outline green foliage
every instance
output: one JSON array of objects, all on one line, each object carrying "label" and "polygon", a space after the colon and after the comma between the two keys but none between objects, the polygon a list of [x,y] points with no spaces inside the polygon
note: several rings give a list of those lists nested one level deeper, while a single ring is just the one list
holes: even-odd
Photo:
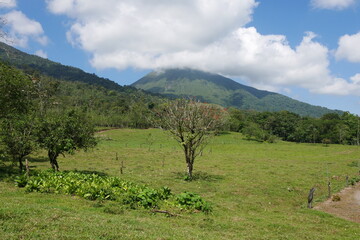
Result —
[{"label": "green foliage", "polygon": [[187,209],[194,209],[208,213],[212,211],[212,208],[210,204],[202,199],[199,195],[191,192],[185,192],[176,196],[176,204],[177,204],[181,207],[183,207]]},{"label": "green foliage", "polygon": [[34,101],[35,95],[34,88],[31,77],[12,67],[0,62],[0,140],[2,144],[1,154],[11,158],[14,162],[18,162],[21,171],[23,167],[23,159],[36,149],[36,141],[35,132],[36,128],[35,119],[33,112],[36,108],[36,105]]},{"label": "green foliage", "polygon": [[[5,113],[5,107],[7,112],[22,111],[26,110],[29,98],[38,104],[36,108],[38,113],[44,114],[47,110],[60,110],[67,111],[75,108],[79,108],[86,111],[88,116],[97,126],[103,126],[141,128],[147,128],[152,125],[148,120],[152,109],[162,98],[153,94],[150,94],[129,86],[121,86],[111,80],[99,77],[94,74],[90,74],[76,68],[62,65],[34,55],[27,54],[0,42],[0,61],[8,62],[22,71],[1,63],[0,68],[1,73],[0,78],[0,115]],[[15,87],[20,85],[19,92]],[[14,101],[7,101],[8,97]],[[7,84],[11,82],[14,84]]]},{"label": "green foliage", "polygon": [[9,156],[15,163],[18,162],[21,171],[23,168],[23,159],[37,149],[38,146],[36,142],[36,123],[33,116],[28,116],[19,116],[10,118],[12,119],[7,118],[3,119],[0,123],[0,136],[2,140],[4,148],[4,153]]},{"label": "green foliage", "polygon": [[25,174],[24,174],[17,176],[15,179],[15,185],[18,187],[22,188],[26,186],[28,182],[28,176]]},{"label": "green foliage", "polygon": [[58,170],[57,157],[61,154],[70,153],[68,154],[73,154],[75,150],[83,149],[86,150],[96,145],[96,140],[94,136],[95,130],[94,125],[87,118],[85,114],[74,110],[67,112],[58,114],[54,113],[49,114],[44,118],[40,124],[38,132],[38,140],[41,147],[47,150],[49,159],[51,164],[54,169]]},{"label": "green foliage", "polygon": [[360,176],[355,176],[357,177],[353,177],[349,179],[349,183],[352,185],[354,185],[359,182],[360,182]]},{"label": "green foliage", "polygon": [[26,114],[32,109],[33,105],[32,99],[33,95],[33,87],[32,82],[30,77],[22,72],[12,67],[7,65],[0,62],[0,118],[7,118],[16,115],[22,114]]},{"label": "green foliage", "polygon": [[125,90],[129,87],[122,87],[117,84],[109,79],[101,78],[93,74],[86,73],[80,69],[60,64],[37,56],[28,54],[20,51],[12,47],[0,42],[0,60],[8,62],[17,67],[33,75],[35,71],[36,72],[41,74],[68,81],[78,81],[83,82],[94,85],[98,85],[114,90]]},{"label": "green foliage", "polygon": [[272,142],[278,138],[287,141],[314,143],[322,143],[327,144],[331,143],[336,144],[349,144],[358,145],[359,141],[359,117],[348,113],[340,115],[334,113],[326,114],[322,118],[302,117],[296,114],[285,111],[277,112],[265,112],[245,111],[234,109],[229,110],[230,117],[228,126],[230,130],[242,132],[244,134],[250,139],[254,139],[260,141],[265,141]]},{"label": "green foliage", "polygon": [[166,187],[155,189],[142,185],[138,185],[131,182],[122,180],[116,177],[101,176],[96,174],[88,174],[77,172],[66,171],[62,172],[56,172],[50,170],[46,171],[41,171],[28,178],[26,175],[21,175],[16,178],[15,182],[18,187],[24,187],[26,192],[54,193],[59,194],[76,195],[88,200],[106,201],[104,200],[115,201],[133,208],[155,208],[163,204],[174,202],[174,204],[181,208],[194,209],[208,213],[212,210],[209,204],[198,195],[193,193],[184,193],[177,195],[173,195],[170,188]]},{"label": "green foliage", "polygon": [[335,111],[301,102],[273,92],[263,91],[243,85],[223,76],[206,72],[190,69],[169,69],[159,72],[152,72],[131,85],[154,93],[159,93],[173,98],[188,97],[195,97],[203,102],[218,104],[224,107],[234,107],[245,110],[268,111],[274,112],[284,110],[293,112],[303,116],[307,116],[320,117],[324,114],[329,113],[343,113],[340,111]]}]

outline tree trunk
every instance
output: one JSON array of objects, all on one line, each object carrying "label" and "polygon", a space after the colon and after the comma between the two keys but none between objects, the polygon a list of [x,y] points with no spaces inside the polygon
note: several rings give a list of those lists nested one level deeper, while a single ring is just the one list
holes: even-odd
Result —
[{"label": "tree trunk", "polygon": [[185,156],[185,158],[187,166],[187,172],[189,180],[191,181],[193,176],[192,177],[193,165],[193,159],[191,157],[190,147],[186,146],[188,145],[183,145]]},{"label": "tree trunk", "polygon": [[23,164],[21,156],[18,160],[19,162],[19,167],[21,173],[23,170]]},{"label": "tree trunk", "polygon": [[187,171],[189,179],[190,180],[192,180],[193,176],[192,174],[193,170],[193,164],[191,162],[187,162]]},{"label": "tree trunk", "polygon": [[50,161],[51,167],[52,167],[54,171],[59,171],[59,167],[58,165],[57,158],[59,154],[54,152],[49,151],[48,154],[49,159]]}]

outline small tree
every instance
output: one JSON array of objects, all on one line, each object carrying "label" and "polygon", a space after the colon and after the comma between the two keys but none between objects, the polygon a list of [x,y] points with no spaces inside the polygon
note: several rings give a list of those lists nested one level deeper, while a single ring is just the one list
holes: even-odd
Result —
[{"label": "small tree", "polygon": [[36,109],[36,105],[34,101],[34,90],[33,83],[30,77],[21,71],[0,62],[0,140],[6,154],[8,156],[14,161],[19,163],[20,170],[22,170],[24,157],[30,154],[34,150],[36,145],[34,132],[35,126],[32,116],[34,109]]},{"label": "small tree", "polygon": [[208,137],[212,135],[213,131],[219,128],[223,121],[224,110],[219,107],[213,105],[200,103],[200,102],[193,99],[178,99],[176,100],[167,102],[161,110],[162,111],[157,112],[160,127],[165,130],[169,131],[171,135],[180,145],[184,152],[188,176],[191,181],[192,177],[193,167],[195,159],[202,151],[206,144]]},{"label": "small tree", "polygon": [[0,62],[0,120],[6,118],[12,117],[16,115],[25,115],[29,113],[34,107],[33,98],[33,84],[30,77],[26,75],[21,71]]},{"label": "small tree", "polygon": [[4,119],[1,123],[0,131],[4,148],[6,155],[10,156],[14,162],[18,162],[19,164],[20,171],[24,170],[23,169],[23,162],[24,158],[30,154],[35,150],[37,146],[36,141],[36,135],[35,133],[36,129],[36,125],[31,117],[27,116],[18,117]]},{"label": "small tree", "polygon": [[51,166],[56,171],[60,170],[57,159],[60,154],[64,155],[66,153],[73,154],[75,150],[83,149],[86,150],[96,145],[96,140],[94,136],[95,130],[93,125],[88,120],[85,115],[73,110],[61,115],[57,114],[45,118],[40,125],[39,130],[38,139],[40,146],[47,150]]}]

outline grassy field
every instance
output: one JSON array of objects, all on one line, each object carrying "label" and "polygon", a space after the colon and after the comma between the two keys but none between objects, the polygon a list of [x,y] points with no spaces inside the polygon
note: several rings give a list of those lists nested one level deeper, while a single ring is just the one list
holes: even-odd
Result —
[{"label": "grassy field", "polygon": [[[307,209],[307,195],[310,188],[316,187],[315,204],[327,198],[327,182],[330,178],[333,193],[345,187],[345,176],[356,176],[359,170],[360,148],[355,146],[331,145],[327,147],[320,144],[301,144],[282,142],[271,144],[243,140],[242,135],[235,133],[228,133],[215,137],[196,161],[194,171],[196,180],[192,182],[184,181],[185,161],[180,148],[162,131],[153,129],[143,130],[122,129],[99,133],[100,143],[94,150],[59,158],[60,170],[75,170],[96,171],[153,187],[169,186],[175,194],[185,191],[198,193],[213,205],[213,214],[179,212],[179,217],[168,217],[163,214],[154,214],[147,210],[129,210],[110,202],[98,202],[85,200],[73,196],[33,193],[26,194],[23,190],[15,186],[4,173],[0,173],[0,239],[360,239],[360,225],[315,210]],[[46,169],[50,166],[44,154],[40,153],[29,160],[31,165],[35,169]],[[123,161],[123,175],[119,173]]]}]

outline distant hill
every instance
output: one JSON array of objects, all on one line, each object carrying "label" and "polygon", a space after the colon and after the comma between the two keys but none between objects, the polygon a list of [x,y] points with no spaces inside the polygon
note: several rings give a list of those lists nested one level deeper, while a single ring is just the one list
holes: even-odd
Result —
[{"label": "distant hill", "polygon": [[8,63],[30,74],[38,74],[69,82],[82,82],[91,85],[104,87],[106,89],[130,94],[131,93],[146,99],[154,98],[145,92],[141,93],[136,88],[145,90],[156,95],[159,94],[172,97],[187,96],[195,96],[202,101],[214,103],[227,107],[233,106],[242,109],[253,109],[259,111],[278,111],[285,110],[305,116],[319,117],[326,113],[343,113],[340,111],[330,110],[326,108],[310,105],[273,92],[263,91],[243,85],[223,76],[195,70],[187,69],[171,69],[160,72],[152,72],[139,80],[130,86],[120,86],[115,82],[108,79],[99,77],[94,74],[87,73],[78,68],[67,66],[33,55],[25,53],[6,44],[0,42],[0,61]]},{"label": "distant hill", "polygon": [[132,86],[148,91],[161,94],[172,97],[189,96],[194,96],[202,101],[219,104],[225,107],[235,107],[241,109],[264,111],[280,111],[285,110],[305,116],[319,117],[327,113],[342,113],[341,111],[328,109],[320,106],[315,106],[289,98],[283,95],[272,92],[259,90],[248,86],[243,85],[233,80],[220,75],[191,69],[169,69],[162,71],[152,72],[132,84]]},{"label": "distant hill", "polygon": [[149,121],[152,108],[162,101],[163,97],[129,86],[121,86],[114,82],[83,71],[77,68],[62,65],[49,60],[25,53],[0,42],[0,61],[6,64],[19,69],[28,74],[32,75],[36,85],[37,92],[41,92],[41,96],[42,106],[52,110],[79,108],[87,112],[88,115],[96,125],[102,126],[145,128],[151,126],[151,122]]},{"label": "distant hill", "polygon": [[124,87],[108,79],[99,77],[97,75],[84,72],[84,71],[78,68],[67,66],[39,57],[35,55],[28,54],[10,46],[4,43],[0,42],[0,61],[8,63],[16,67],[25,71],[29,71],[33,72],[36,71],[41,74],[45,75],[61,80],[70,81],[74,81],[83,82],[92,85],[98,85],[106,88],[107,89],[124,91]]}]

